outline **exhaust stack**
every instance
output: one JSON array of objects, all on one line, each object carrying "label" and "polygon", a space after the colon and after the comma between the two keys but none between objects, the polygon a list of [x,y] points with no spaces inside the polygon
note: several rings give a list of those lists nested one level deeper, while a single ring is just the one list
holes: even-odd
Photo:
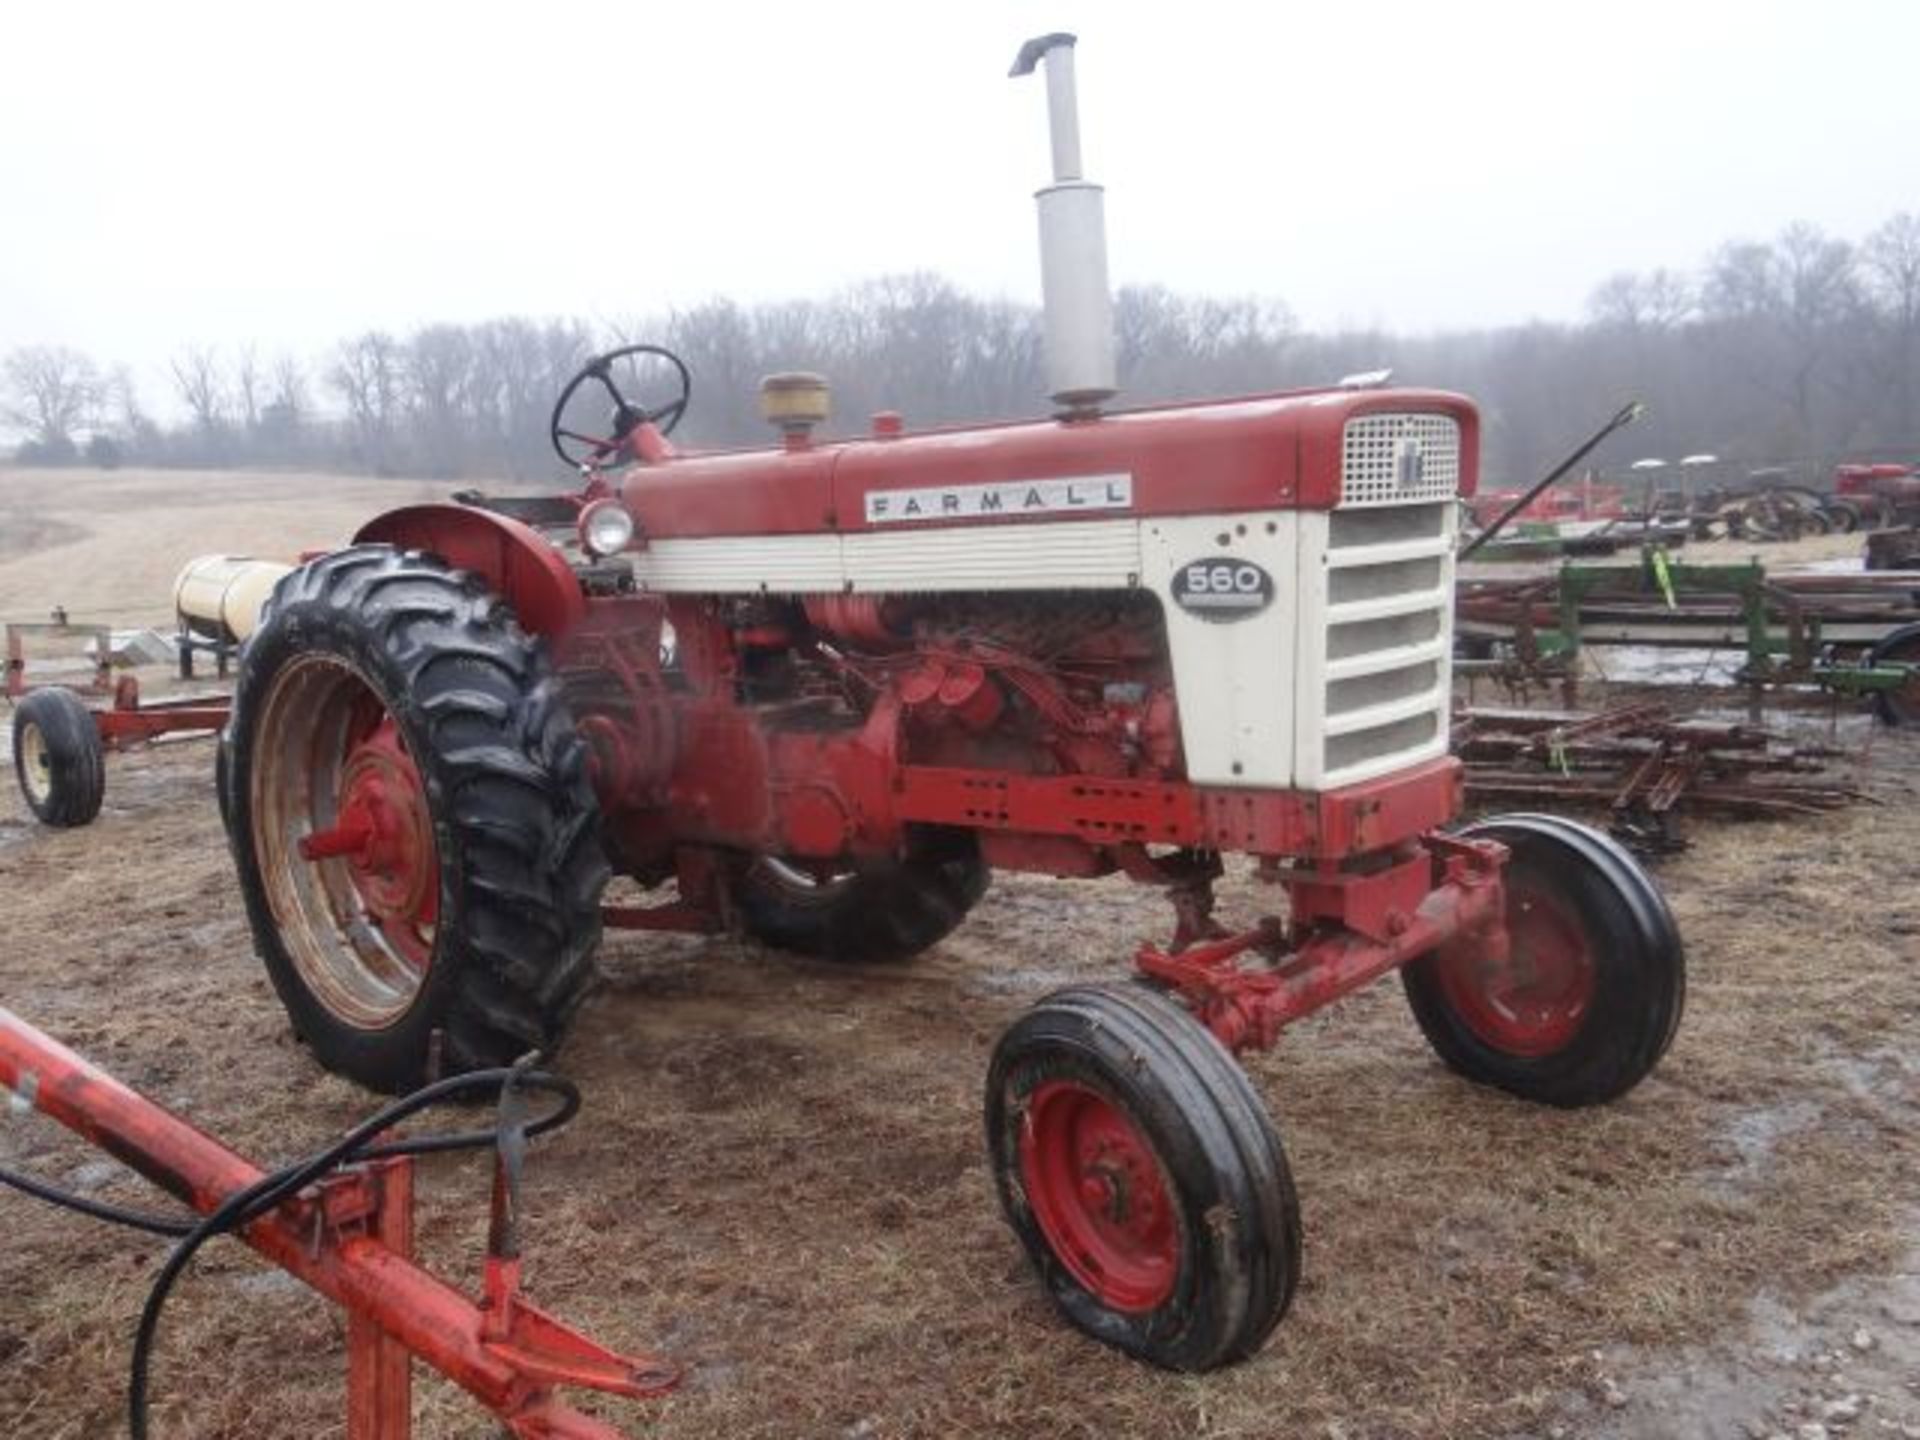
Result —
[{"label": "exhaust stack", "polygon": [[1117,393],[1112,303],[1107,274],[1103,187],[1083,179],[1074,70],[1075,35],[1055,32],[1024,43],[1009,74],[1013,77],[1029,74],[1044,61],[1048,94],[1054,183],[1035,193],[1039,213],[1047,369],[1052,399],[1070,415],[1096,414],[1100,403]]}]

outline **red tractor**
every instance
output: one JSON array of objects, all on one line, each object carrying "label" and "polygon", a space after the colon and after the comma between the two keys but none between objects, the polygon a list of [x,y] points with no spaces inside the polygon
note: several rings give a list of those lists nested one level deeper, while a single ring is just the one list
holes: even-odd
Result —
[{"label": "red tractor", "polygon": [[1914,466],[1894,463],[1840,464],[1834,471],[1834,492],[1840,499],[1862,513],[1872,525],[1912,524],[1920,519],[1920,473]]},{"label": "red tractor", "polygon": [[[1006,1031],[986,1077],[986,1133],[1005,1214],[1063,1312],[1089,1334],[1167,1367],[1201,1371],[1255,1352],[1286,1310],[1300,1271],[1299,1211],[1279,1135],[1233,1054],[1393,969],[1441,1060],[1470,1079],[1557,1107],[1610,1101],[1647,1075],[1672,1040],[1684,997],[1682,946],[1668,907],[1633,860],[1605,836],[1564,820],[1521,815],[1458,827],[1462,771],[1447,752],[1456,499],[1474,488],[1478,420],[1470,401],[1444,392],[1337,388],[1111,413],[1111,341],[1086,322],[1107,304],[1097,189],[1078,177],[1068,37],[1048,36],[1022,52],[1025,69],[1045,59],[1054,96],[1056,184],[1041,194],[1055,419],[909,434],[888,414],[857,439],[816,441],[825,390],[812,376],[778,377],[763,396],[785,444],[772,450],[687,455],[668,440],[690,401],[686,367],[653,346],[599,356],[566,385],[551,421],[555,446],[584,479],[567,498],[416,506],[387,514],[280,582],[244,655],[222,758],[222,800],[257,947],[298,1031],[323,1064],[382,1090],[555,1047],[591,984],[602,927],[745,933],[779,950],[866,964],[908,961],[959,927],[997,869],[1090,878],[1121,872],[1168,895],[1171,934],[1137,949],[1133,978],[1052,994]],[[1287,898],[1276,914],[1233,927],[1214,914],[1213,887],[1227,855],[1246,856]],[[610,871],[672,893],[653,906],[603,906]]]}]

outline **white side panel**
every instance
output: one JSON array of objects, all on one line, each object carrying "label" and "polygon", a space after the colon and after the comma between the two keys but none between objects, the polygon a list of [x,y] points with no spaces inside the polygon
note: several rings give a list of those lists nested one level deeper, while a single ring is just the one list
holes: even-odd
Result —
[{"label": "white side panel", "polygon": [[846,573],[855,590],[875,592],[1127,588],[1140,584],[1142,523],[1134,518],[931,530],[850,534],[844,538]]},{"label": "white side panel", "polygon": [[846,588],[840,535],[815,535],[722,537],[707,539],[656,539],[630,556],[639,588],[656,592],[729,594],[752,593],[825,594]]},{"label": "white side panel", "polygon": [[[1141,522],[1142,582],[1158,594],[1166,621],[1189,778],[1197,784],[1280,787],[1292,785],[1294,744],[1297,561],[1299,512],[1279,511],[1218,517],[1188,517]],[[1173,574],[1188,562],[1211,558],[1251,559],[1274,579],[1274,601],[1256,615],[1233,621],[1206,620],[1181,608],[1170,598]]]},{"label": "white side panel", "polygon": [[[1283,787],[1293,781],[1295,614],[1299,518],[1294,511],[1221,516],[1067,522],[847,535],[656,540],[633,556],[638,584],[655,592],[827,594],[845,590],[896,593],[963,591],[1151,588],[1166,618],[1188,773],[1196,783]],[[1210,622],[1180,608],[1171,598],[1172,575],[1187,562],[1214,557],[1252,559],[1273,577],[1275,600],[1263,611],[1246,619]]]},{"label": "white side panel", "polygon": [[828,594],[847,590],[896,593],[972,590],[1017,590],[1129,588],[1140,584],[1140,522],[1131,518],[1107,520],[876,533],[655,540],[631,557],[640,588],[663,593],[753,593]]}]

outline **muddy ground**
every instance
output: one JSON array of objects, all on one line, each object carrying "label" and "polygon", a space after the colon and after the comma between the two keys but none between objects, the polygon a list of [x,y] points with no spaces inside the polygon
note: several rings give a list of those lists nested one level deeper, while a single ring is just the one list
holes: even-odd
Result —
[{"label": "muddy ground", "polygon": [[[673,1400],[602,1410],[634,1432],[675,1436],[924,1436],[1703,1437],[1920,1435],[1920,1296],[1916,1116],[1920,1109],[1920,741],[1876,736],[1873,786],[1885,803],[1800,824],[1693,825],[1694,848],[1659,869],[1689,942],[1690,1004],[1673,1051],[1656,1075],[1618,1105],[1574,1114],[1541,1111],[1458,1082],[1431,1058],[1390,981],[1301,1024],[1250,1067],[1288,1143],[1304,1206],[1307,1269],[1293,1312],[1264,1353],[1232,1371],[1194,1379],[1151,1372],[1083,1340],[1056,1319],[995,1212],[979,1132],[979,1089],[993,1038],[1033,999],[1065,981],[1121,974],[1133,944],[1167,929],[1159,904],[1122,884],[1002,878],[955,937],[909,967],[867,970],[798,963],[742,942],[610,937],[601,987],[564,1058],[589,1095],[579,1123],[536,1149],[529,1179],[528,1284],[538,1300],[617,1345],[671,1352],[690,1372]],[[113,760],[105,815],[83,833],[35,828],[10,782],[0,786],[0,1001],[249,1154],[271,1161],[311,1149],[372,1107],[370,1098],[319,1070],[293,1040],[250,948],[215,812],[208,745],[182,742]],[[341,538],[366,511],[413,488],[297,477],[62,477],[60,495],[20,502],[26,482],[0,471],[0,618],[35,618],[50,602],[162,620],[172,569],[198,550],[284,552]],[[117,1433],[130,1332],[161,1247],[0,1193],[0,1434],[87,1439]],[[340,1436],[342,1327],[330,1308],[234,1246],[207,1252],[167,1314],[157,1365],[158,1436]],[[423,1249],[448,1274],[473,1276],[483,1238],[484,1166],[431,1163],[422,1198]],[[151,1192],[41,1119],[0,1117],[0,1160],[108,1198],[153,1201]],[[422,1380],[416,1433],[445,1440],[498,1433],[456,1391]],[[1270,897],[1236,874],[1222,908],[1253,916]]]}]

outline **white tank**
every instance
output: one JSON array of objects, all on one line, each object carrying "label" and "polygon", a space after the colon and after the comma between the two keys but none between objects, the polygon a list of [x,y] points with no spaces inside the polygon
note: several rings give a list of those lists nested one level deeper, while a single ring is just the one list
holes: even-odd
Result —
[{"label": "white tank", "polygon": [[276,584],[295,567],[285,563],[230,555],[208,555],[189,560],[177,579],[174,592],[175,609],[183,628],[206,638],[238,644],[249,638],[257,626],[262,607]]}]

